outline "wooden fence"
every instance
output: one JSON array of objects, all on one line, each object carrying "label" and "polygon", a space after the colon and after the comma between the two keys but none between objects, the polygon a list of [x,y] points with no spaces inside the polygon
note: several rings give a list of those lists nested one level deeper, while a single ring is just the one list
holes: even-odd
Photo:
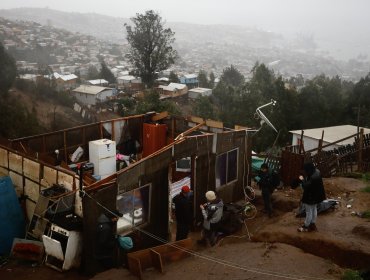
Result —
[{"label": "wooden fence", "polygon": [[[312,150],[304,151],[302,145],[288,146],[282,151],[281,160],[281,177],[284,184],[289,185],[294,178],[297,178],[301,171],[304,162],[312,161],[319,169],[323,177],[330,177],[334,175],[357,171],[364,172],[370,172],[370,134],[364,134],[362,129],[360,132],[326,145],[322,145],[322,139],[319,143],[318,147]],[[334,145],[350,138],[355,138],[354,143],[339,147]]]}]

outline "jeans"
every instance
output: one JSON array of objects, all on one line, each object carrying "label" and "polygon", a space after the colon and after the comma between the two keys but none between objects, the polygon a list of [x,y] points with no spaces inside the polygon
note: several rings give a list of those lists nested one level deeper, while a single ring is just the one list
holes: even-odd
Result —
[{"label": "jeans", "polygon": [[265,190],[263,189],[262,191],[262,195],[264,203],[264,209],[270,216],[272,213],[272,209],[271,196],[271,192],[269,190]]},{"label": "jeans", "polygon": [[187,238],[189,231],[189,226],[188,224],[178,223],[177,224],[176,241],[180,240],[185,239]]},{"label": "jeans", "polygon": [[310,224],[312,224],[316,223],[317,213],[317,204],[312,204],[312,205],[304,203],[305,210],[306,212],[306,216],[305,221],[304,223],[305,227],[309,227]]}]

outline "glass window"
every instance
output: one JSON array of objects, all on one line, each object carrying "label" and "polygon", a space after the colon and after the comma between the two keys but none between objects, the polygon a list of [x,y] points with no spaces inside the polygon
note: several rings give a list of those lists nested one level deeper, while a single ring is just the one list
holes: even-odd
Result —
[{"label": "glass window", "polygon": [[149,222],[149,213],[150,193],[150,189],[151,185],[149,184],[142,187],[118,195],[116,205],[118,210],[123,216],[118,219],[117,226],[117,233],[120,233],[129,230],[134,226],[137,226]]},{"label": "glass window", "polygon": [[237,166],[238,154],[238,149],[235,149],[228,152],[218,155],[216,159],[216,190],[222,186],[227,184],[237,179],[238,165]]}]

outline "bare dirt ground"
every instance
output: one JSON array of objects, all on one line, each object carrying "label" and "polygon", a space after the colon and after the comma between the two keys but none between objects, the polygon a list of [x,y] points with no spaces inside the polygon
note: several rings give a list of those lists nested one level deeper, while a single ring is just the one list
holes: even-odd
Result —
[{"label": "bare dirt ground", "polygon": [[[195,255],[183,260],[165,264],[165,274],[160,273],[153,269],[146,270],[143,275],[144,279],[239,279],[340,279],[345,269],[349,268],[358,269],[370,269],[370,220],[354,214],[370,210],[370,193],[360,191],[367,185],[360,180],[338,177],[325,180],[325,187],[328,198],[336,198],[340,203],[336,209],[319,215],[317,223],[319,232],[300,233],[296,230],[303,222],[303,218],[296,218],[295,213],[301,194],[300,190],[291,190],[287,188],[275,191],[273,195],[274,216],[269,218],[260,211],[254,219],[246,221],[246,226],[233,236],[222,239],[218,245],[212,248],[194,246]],[[31,280],[56,279],[89,279],[75,271],[60,273],[44,266],[21,265],[11,262],[0,268],[0,279],[27,279]],[[127,270],[123,268],[109,270],[94,276],[92,280],[137,279]],[[263,208],[262,200],[257,190],[256,198],[253,202],[259,210]],[[195,240],[199,237],[199,233],[192,233],[191,237]]]},{"label": "bare dirt ground", "polygon": [[37,115],[38,120],[43,127],[50,129],[54,120],[54,114],[58,125],[65,127],[71,127],[81,125],[82,121],[76,112],[73,111],[73,109],[65,106],[57,105],[53,102],[51,100],[47,100],[43,98],[39,98],[29,93],[25,92],[15,89],[13,89],[12,95],[16,97],[22,105],[23,104],[31,113],[34,108]]}]

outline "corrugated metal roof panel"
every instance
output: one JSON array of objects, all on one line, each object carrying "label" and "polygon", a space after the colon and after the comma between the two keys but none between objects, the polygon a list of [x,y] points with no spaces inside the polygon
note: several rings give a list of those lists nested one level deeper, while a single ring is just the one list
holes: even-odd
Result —
[{"label": "corrugated metal roof panel", "polygon": [[[347,137],[356,133],[357,133],[357,126],[349,125],[343,125],[339,126],[325,127],[320,128],[310,129],[303,130],[304,132],[304,136],[319,140],[322,136],[322,131],[324,131],[324,142],[331,143],[335,142],[339,140]],[[353,143],[353,139],[348,139],[344,141],[340,143],[340,144],[344,145]],[[294,134],[298,134],[300,135],[302,130],[294,130],[292,131],[288,131]],[[366,128],[364,128],[364,133],[366,134],[370,133],[370,129]]]}]

